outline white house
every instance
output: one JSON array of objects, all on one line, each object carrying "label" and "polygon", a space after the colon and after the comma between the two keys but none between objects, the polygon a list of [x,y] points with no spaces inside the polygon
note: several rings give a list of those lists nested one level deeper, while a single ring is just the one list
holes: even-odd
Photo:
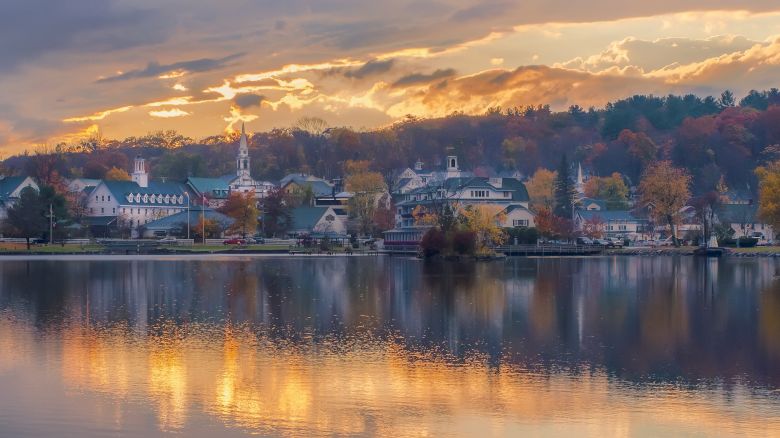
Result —
[{"label": "white house", "polygon": [[27,187],[31,187],[37,191],[39,187],[33,180],[31,177],[23,176],[11,176],[13,177],[0,176],[0,219],[4,219],[7,218],[7,212],[18,200],[22,190]]},{"label": "white house", "polygon": [[470,205],[491,205],[508,214],[506,226],[515,226],[512,221],[517,220],[519,224],[526,219],[529,227],[534,225],[533,215],[529,209],[529,197],[525,185],[519,180],[512,178],[455,177],[436,183],[432,183],[422,188],[413,190],[400,196],[396,203],[396,228],[403,228],[415,226],[414,210],[421,207],[433,210],[438,210],[446,204],[452,207],[459,206],[464,207]]},{"label": "white house", "polygon": [[92,218],[114,218],[126,222],[136,236],[138,227],[158,219],[185,211],[188,207],[188,201],[185,186],[179,183],[151,181],[145,167],[145,160],[139,156],[134,160],[134,171],[132,175],[132,181],[102,181],[88,194],[87,207],[87,215]]},{"label": "white house", "polygon": [[574,212],[574,223],[575,227],[578,231],[582,231],[589,226],[597,227],[603,237],[609,237],[626,238],[635,240],[648,231],[648,220],[637,217],[628,211],[621,210],[617,211],[605,210],[604,211],[594,210],[576,209]]},{"label": "white house", "polygon": [[761,220],[758,216],[758,205],[751,203],[741,203],[737,204],[722,204],[715,210],[716,221],[722,224],[728,225],[734,232],[734,238],[745,237],[754,237],[763,242],[775,240],[775,234],[772,226]]},{"label": "white house", "polygon": [[292,210],[292,225],[288,231],[288,235],[295,236],[305,234],[337,236],[345,236],[347,229],[344,216],[337,213],[333,206],[326,207],[299,207]]}]

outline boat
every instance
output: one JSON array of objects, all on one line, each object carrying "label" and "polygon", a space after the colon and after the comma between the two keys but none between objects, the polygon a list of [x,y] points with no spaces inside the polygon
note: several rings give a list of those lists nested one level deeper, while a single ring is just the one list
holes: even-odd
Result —
[{"label": "boat", "polygon": [[705,246],[703,246],[694,250],[694,255],[698,256],[713,257],[721,257],[727,252],[726,248],[719,247],[717,240],[714,235],[711,235]]}]

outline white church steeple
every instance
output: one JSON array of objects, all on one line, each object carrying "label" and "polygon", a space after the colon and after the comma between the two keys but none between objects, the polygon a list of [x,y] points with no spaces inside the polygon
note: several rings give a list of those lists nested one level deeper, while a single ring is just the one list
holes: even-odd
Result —
[{"label": "white church steeple", "polygon": [[248,146],[247,137],[245,131],[245,127],[242,122],[242,132],[240,137],[240,141],[236,164],[237,166],[237,176],[240,178],[250,178],[250,160],[248,152]]},{"label": "white church steeple", "polygon": [[584,180],[582,168],[581,163],[578,163],[578,167],[576,183],[576,190],[577,194],[581,197],[584,197]]}]

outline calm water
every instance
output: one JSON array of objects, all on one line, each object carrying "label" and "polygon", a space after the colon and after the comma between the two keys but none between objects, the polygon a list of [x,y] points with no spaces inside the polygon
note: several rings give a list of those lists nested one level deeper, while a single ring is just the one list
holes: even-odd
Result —
[{"label": "calm water", "polygon": [[391,435],[399,436],[780,436],[780,262],[772,259],[728,260],[623,257],[551,259],[518,259],[482,264],[429,265],[413,259],[383,257],[323,258],[224,257],[139,259],[123,258],[0,259],[0,436],[228,436],[250,433],[275,436]]}]

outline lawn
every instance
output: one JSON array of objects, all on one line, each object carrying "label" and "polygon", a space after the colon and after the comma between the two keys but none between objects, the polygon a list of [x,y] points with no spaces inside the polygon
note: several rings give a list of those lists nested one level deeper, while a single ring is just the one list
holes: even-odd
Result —
[{"label": "lawn", "polygon": [[29,252],[24,243],[2,243],[0,246],[0,252],[21,253],[45,253],[50,254],[73,253],[88,253],[101,251],[103,247],[100,245],[95,245],[91,244],[87,245],[74,244],[58,245],[31,245]]}]

